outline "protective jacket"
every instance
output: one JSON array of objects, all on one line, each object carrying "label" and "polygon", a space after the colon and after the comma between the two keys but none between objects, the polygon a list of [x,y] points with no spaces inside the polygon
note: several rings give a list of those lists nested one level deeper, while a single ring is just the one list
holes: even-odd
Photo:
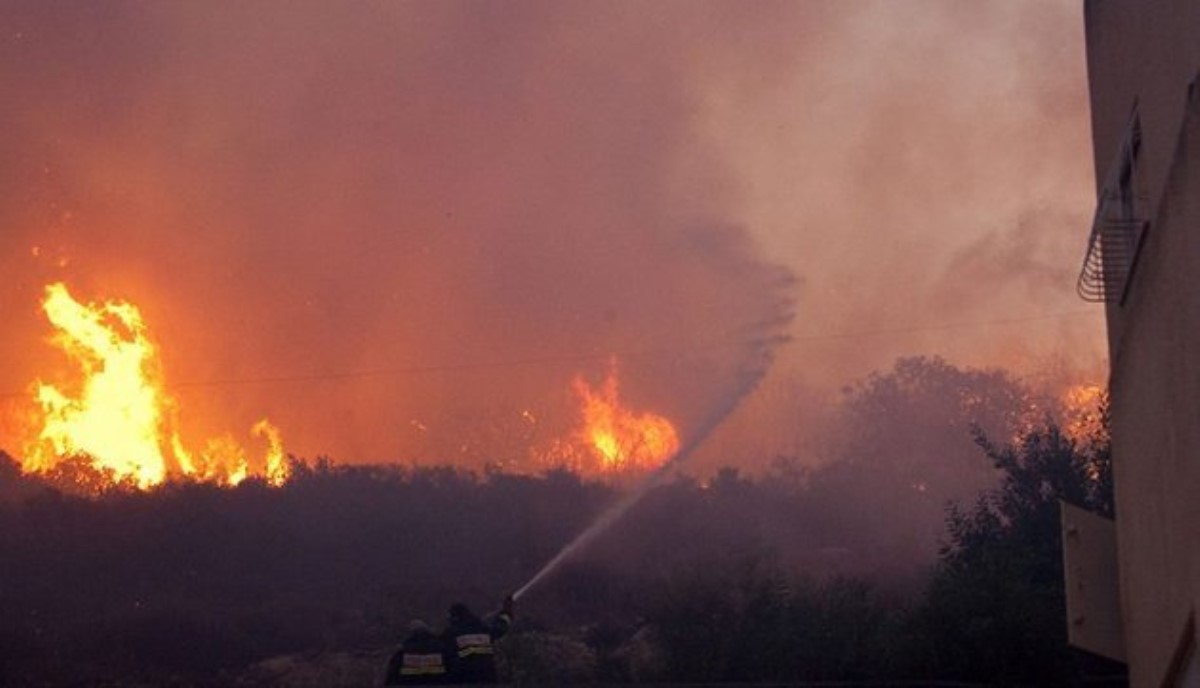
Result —
[{"label": "protective jacket", "polygon": [[445,640],[425,629],[419,629],[410,634],[390,660],[384,685],[433,685],[446,683],[448,671]]},{"label": "protective jacket", "polygon": [[449,626],[444,634],[448,656],[448,682],[453,683],[495,683],[497,679],[493,641],[507,634],[512,618],[502,611],[485,622],[465,609],[458,614],[452,614]]}]

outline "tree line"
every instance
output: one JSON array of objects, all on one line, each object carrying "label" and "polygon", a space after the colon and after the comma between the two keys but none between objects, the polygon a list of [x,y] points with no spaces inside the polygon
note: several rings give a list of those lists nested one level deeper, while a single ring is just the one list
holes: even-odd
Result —
[{"label": "tree line", "polygon": [[[840,458],[809,469],[781,460],[774,471],[750,476],[728,467],[705,479],[681,474],[654,489],[614,528],[521,601],[513,630],[500,646],[502,676],[517,684],[624,682],[952,681],[1011,685],[1121,684],[1124,669],[1067,647],[1057,516],[1058,498],[1111,515],[1111,473],[1105,417],[1085,437],[1064,433],[1050,417],[1014,432],[1009,425],[971,424],[972,413],[946,424],[948,396],[978,411],[992,403],[1003,412],[1013,381],[920,359],[850,389]],[[385,661],[413,617],[440,625],[450,602],[462,601],[483,613],[527,579],[619,496],[617,488],[563,470],[539,474],[293,461],[294,479],[279,489],[251,480],[231,489],[177,482],[146,492],[126,487],[84,497],[64,488],[89,484],[87,470],[76,464],[48,479],[22,476],[13,460],[0,458],[0,684],[217,685],[361,685],[381,682]],[[916,431],[880,420],[911,422],[924,413],[972,448],[970,464],[950,438],[923,449]],[[928,512],[936,509],[938,531],[929,532]],[[852,433],[855,418],[875,428]]]}]

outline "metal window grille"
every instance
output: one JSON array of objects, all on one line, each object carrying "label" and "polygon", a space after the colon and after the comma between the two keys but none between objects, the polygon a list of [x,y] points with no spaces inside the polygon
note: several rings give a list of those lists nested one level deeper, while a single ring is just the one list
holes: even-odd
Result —
[{"label": "metal window grille", "polygon": [[1135,109],[1127,127],[1101,193],[1084,260],[1077,283],[1077,292],[1084,300],[1093,302],[1116,303],[1123,301],[1148,222],[1139,216],[1140,209],[1135,189],[1138,157],[1141,140],[1140,122]]},{"label": "metal window grille", "polygon": [[1147,222],[1138,219],[1120,220],[1107,220],[1101,219],[1094,224],[1087,254],[1077,284],[1077,292],[1084,300],[1092,302],[1118,303],[1123,300],[1125,291]]}]

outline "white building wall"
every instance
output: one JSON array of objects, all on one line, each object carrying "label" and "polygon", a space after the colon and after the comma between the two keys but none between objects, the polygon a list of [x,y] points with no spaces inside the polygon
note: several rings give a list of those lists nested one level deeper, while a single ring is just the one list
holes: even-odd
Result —
[{"label": "white building wall", "polygon": [[1141,212],[1150,223],[1123,303],[1108,303],[1115,478],[1117,494],[1117,538],[1127,653],[1133,686],[1170,685],[1170,673],[1186,665],[1185,651],[1194,640],[1193,611],[1200,600],[1200,334],[1200,85],[1190,88],[1200,73],[1200,2],[1179,0],[1088,0],[1085,7],[1094,150],[1098,184],[1102,184],[1135,105],[1141,122],[1142,138],[1135,183]]}]

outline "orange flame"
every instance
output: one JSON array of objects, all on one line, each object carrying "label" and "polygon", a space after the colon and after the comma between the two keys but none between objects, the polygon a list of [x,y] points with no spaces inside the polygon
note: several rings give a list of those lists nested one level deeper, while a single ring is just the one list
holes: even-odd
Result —
[{"label": "orange flame", "polygon": [[1061,424],[1064,434],[1077,442],[1083,442],[1098,435],[1102,427],[1100,411],[1105,392],[1104,386],[1093,384],[1079,384],[1070,386],[1062,393],[1060,400],[1062,417]]},{"label": "orange flame", "polygon": [[582,399],[584,424],[579,433],[581,439],[599,460],[601,469],[608,472],[619,472],[629,470],[648,470],[659,467],[673,456],[679,449],[679,439],[675,427],[664,417],[651,413],[635,414],[621,407],[615,365],[612,365],[600,389],[594,390],[580,377],[575,378],[573,386]]},{"label": "orange flame", "polygon": [[35,439],[26,444],[22,463],[24,471],[48,473],[69,457],[84,457],[94,467],[120,481],[130,480],[143,489],[164,482],[171,474],[233,486],[252,474],[261,474],[270,484],[280,485],[289,477],[279,431],[264,419],[255,425],[251,432],[266,439],[269,449],[261,470],[251,469],[245,450],[230,436],[210,440],[199,454],[188,450],[177,432],[170,429],[177,404],[164,391],[156,350],[137,306],[121,301],[85,305],[73,299],[64,283],[49,284],[41,307],[56,331],[51,341],[82,369],[75,397],[48,383],[35,382],[35,397],[41,413],[34,423],[41,426]]}]

